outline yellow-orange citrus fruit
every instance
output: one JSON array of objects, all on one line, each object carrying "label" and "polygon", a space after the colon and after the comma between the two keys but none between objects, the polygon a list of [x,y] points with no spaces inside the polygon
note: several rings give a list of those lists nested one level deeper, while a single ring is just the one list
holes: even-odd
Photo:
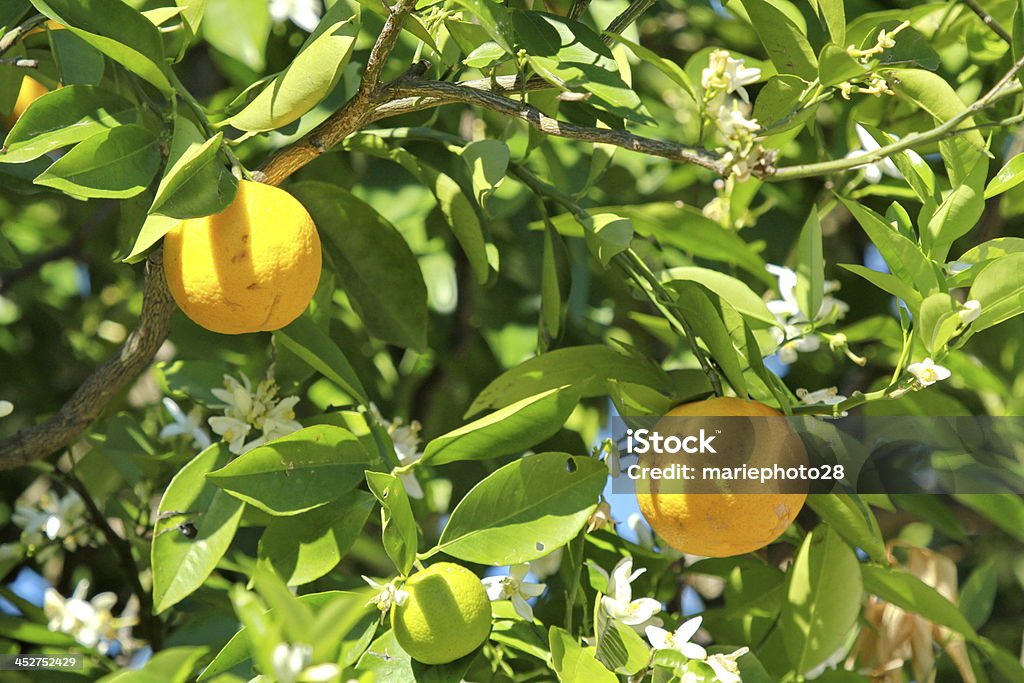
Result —
[{"label": "yellow-orange citrus fruit", "polygon": [[398,642],[410,657],[425,664],[441,664],[450,662],[465,656],[477,649],[487,639],[491,625],[491,605],[481,580],[471,571],[454,563],[442,561],[414,574],[401,588],[409,594],[404,604],[396,605],[391,615],[391,625]]},{"label": "yellow-orange citrus fruit", "polygon": [[[655,480],[637,481],[637,497],[641,511],[652,528],[671,546],[685,553],[711,557],[726,557],[748,553],[768,545],[782,534],[797,516],[806,499],[806,492],[793,492],[793,485],[781,491],[777,484],[752,482],[733,487],[730,492],[707,492],[716,488],[705,483],[694,486]],[[731,454],[732,461],[770,466],[779,462],[783,467],[806,462],[806,453],[798,437],[778,411],[759,402],[736,398],[720,397],[674,407],[665,417],[654,430],[664,435],[672,432],[681,423],[671,418],[721,418],[722,431],[743,432],[733,435],[732,446],[745,452]],[[668,459],[658,460],[660,456],[640,455],[640,467],[664,465]],[[763,418],[779,416],[780,420],[755,420],[728,420],[736,417]],[[703,420],[694,420],[693,424],[709,424]],[[719,433],[719,442],[728,437]]]},{"label": "yellow-orange citrus fruit", "polygon": [[164,265],[169,289],[182,311],[197,324],[212,331],[229,334],[276,330],[290,323],[304,311],[316,290],[321,272],[321,243],[312,218],[299,201],[280,188],[250,181],[241,181],[234,201],[218,214],[183,221],[164,237]]},{"label": "yellow-orange citrus fruit", "polygon": [[32,103],[43,95],[50,91],[45,86],[29,76],[25,76],[22,81],[17,99],[9,115],[3,118],[6,128],[12,128]]}]

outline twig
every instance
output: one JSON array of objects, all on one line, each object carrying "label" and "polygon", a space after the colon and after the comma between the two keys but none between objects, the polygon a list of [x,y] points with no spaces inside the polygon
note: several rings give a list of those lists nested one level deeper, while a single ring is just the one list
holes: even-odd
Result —
[{"label": "twig", "polygon": [[38,25],[46,21],[46,17],[38,13],[21,24],[14,27],[0,38],[0,55],[4,54],[26,34]]},{"label": "twig", "polygon": [[974,0],[963,0],[963,3],[975,13],[992,31],[1009,44],[1012,44],[1013,39],[1011,34],[979,4]]},{"label": "twig", "polygon": [[91,374],[53,417],[40,424],[21,430],[10,437],[0,441],[0,471],[11,469],[44,457],[70,444],[88,428],[102,413],[107,404],[147,367],[167,335],[171,315],[175,307],[167,287],[162,266],[162,253],[158,251],[149,257],[143,294],[143,303],[139,323],[116,354]]},{"label": "twig", "polygon": [[84,484],[71,471],[65,472],[55,468],[55,474],[70,488],[78,494],[93,522],[103,534],[107,542],[115,552],[123,573],[131,585],[132,590],[139,600],[140,623],[145,638],[154,650],[159,650],[162,645],[163,635],[163,623],[152,611],[152,596],[142,585],[139,577],[141,572],[135,560],[130,543],[115,532],[109,523],[106,516],[93,499]]},{"label": "twig", "polygon": [[436,81],[422,81],[415,79],[399,79],[388,86],[388,92],[401,97],[424,98],[430,107],[447,102],[461,102],[478,106],[520,119],[545,134],[596,143],[609,144],[640,153],[698,165],[721,174],[722,170],[718,155],[702,148],[644,137],[621,130],[587,127],[561,121],[548,116],[534,106],[487,91],[471,88],[459,84]]},{"label": "twig", "polygon": [[384,65],[396,44],[406,17],[415,6],[417,0],[400,0],[398,4],[392,7],[383,27],[371,50],[358,90],[341,109],[297,142],[285,148],[275,155],[255,174],[253,178],[276,186],[297,170],[336,145],[350,134],[360,129],[369,119],[371,112],[379,102],[381,95],[381,75]]},{"label": "twig", "polygon": [[621,34],[623,30],[635,22],[638,18],[655,4],[655,0],[633,0],[625,10],[612,20],[602,37],[604,43],[609,46],[614,40],[613,35]]},{"label": "twig", "polygon": [[959,113],[932,129],[921,133],[911,133],[897,141],[861,155],[822,162],[796,165],[778,168],[763,179],[775,182],[830,174],[848,170],[884,159],[897,153],[916,146],[933,142],[962,133],[959,125],[1001,98],[1021,91],[1021,85],[1017,84],[1007,87],[1024,65],[1024,57],[1021,57],[1001,79],[979,99]]}]

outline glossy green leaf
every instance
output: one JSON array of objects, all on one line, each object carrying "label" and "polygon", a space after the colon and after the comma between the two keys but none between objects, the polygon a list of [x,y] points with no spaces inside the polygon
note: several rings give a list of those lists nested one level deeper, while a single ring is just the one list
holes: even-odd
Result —
[{"label": "glossy green leaf", "polygon": [[271,565],[275,572],[290,586],[305,585],[323,576],[336,567],[359,536],[373,506],[373,497],[358,491],[353,491],[341,499],[295,516],[274,518],[261,537],[257,557]]},{"label": "glossy green leaf", "polygon": [[850,631],[855,627],[860,612],[863,586],[859,563],[853,550],[829,526],[818,526],[806,537],[789,572],[786,600],[783,605],[779,625],[786,652],[796,671],[801,673],[809,671],[828,659],[849,636]]},{"label": "glossy green leaf", "polygon": [[608,476],[608,468],[597,459],[558,453],[546,453],[523,457],[493,472],[469,491],[452,513],[434,550],[466,561],[495,565],[512,565],[536,559],[567,543],[581,531],[595,508]]},{"label": "glossy green leaf", "polygon": [[227,167],[220,153],[223,137],[221,132],[206,140],[192,121],[179,116],[175,122],[175,130],[170,147],[166,169],[157,188],[150,212],[180,219],[208,216],[218,213],[229,205],[234,198],[237,190],[238,182]]},{"label": "glossy green leaf", "polygon": [[551,625],[549,632],[549,637],[552,665],[561,683],[615,683],[620,679],[597,660],[594,647],[582,647],[576,638],[563,629]]},{"label": "glossy green leaf", "polygon": [[332,339],[307,316],[301,316],[286,327],[275,332],[275,338],[284,346],[328,379],[362,403],[368,403],[366,392],[350,363]]},{"label": "glossy green leaf", "polygon": [[796,267],[797,281],[794,293],[801,311],[807,320],[817,320],[824,295],[824,263],[821,225],[816,208],[812,210],[801,231],[797,246],[797,262]]},{"label": "glossy green leaf", "polygon": [[1005,192],[1017,186],[1024,181],[1024,153],[1016,155],[1008,161],[995,175],[985,188],[984,199],[987,200]]},{"label": "glossy green leaf", "polygon": [[71,31],[65,30],[48,30],[48,36],[53,56],[59,70],[61,83],[66,86],[76,84],[98,85],[102,79],[105,69],[105,62],[103,54]]},{"label": "glossy green leaf", "polygon": [[778,0],[740,0],[749,17],[751,23],[773,63],[781,74],[793,74],[810,81],[818,76],[817,60],[808,40],[805,28],[801,27],[785,12],[780,8]]},{"label": "glossy green leaf", "polygon": [[585,230],[585,235],[590,252],[602,264],[607,265],[613,257],[629,248],[634,234],[632,223],[629,219],[610,213],[598,213],[590,216],[581,222]]},{"label": "glossy green leaf", "polygon": [[329,94],[337,83],[351,55],[359,30],[359,14],[327,26],[321,24],[289,66],[263,87],[262,91],[243,109],[228,120],[230,125],[240,130],[255,132],[272,130],[286,126],[308,112]]},{"label": "glossy green leaf", "polygon": [[494,192],[504,179],[510,159],[510,153],[508,147],[505,143],[498,140],[485,139],[472,142],[465,146],[459,154],[468,167],[477,203],[483,207],[488,199]]},{"label": "glossy green leaf", "polygon": [[989,559],[973,570],[961,589],[959,599],[959,608],[973,628],[977,629],[987,622],[993,610],[998,589],[998,574],[995,560]]},{"label": "glossy green leaf", "polygon": [[186,683],[192,680],[199,661],[207,652],[207,648],[202,646],[179,646],[166,649],[156,653],[138,669],[123,669],[112,675],[103,679],[105,683]]},{"label": "glossy green leaf", "polygon": [[120,0],[34,0],[35,7],[49,18],[65,26],[77,36],[116,62],[144,79],[169,97],[174,91],[168,78],[162,47],[163,43],[158,29],[135,9]]},{"label": "glossy green leaf", "polygon": [[78,145],[35,179],[36,184],[54,188],[75,196],[95,198],[126,198],[143,192],[158,170],[160,162],[159,141],[145,127],[129,124],[99,132]]},{"label": "glossy green leaf", "polygon": [[524,362],[500,375],[479,393],[465,414],[472,415],[488,408],[497,409],[562,386],[572,386],[583,398],[606,395],[610,380],[627,381],[650,387],[668,387],[668,378],[660,368],[647,359],[625,354],[605,346],[593,345],[562,348],[542,354]]},{"label": "glossy green leaf", "polygon": [[670,288],[674,287],[674,280],[697,282],[727,301],[738,311],[754,321],[770,326],[777,325],[776,318],[768,308],[763,299],[741,280],[715,270],[691,266],[683,266],[669,269],[664,272],[665,285]]},{"label": "glossy green leaf", "polygon": [[363,479],[364,470],[369,466],[371,458],[357,438],[348,430],[330,425],[321,425],[306,428],[251,450],[206,476],[210,482],[234,496],[272,515],[294,515],[330,503],[355,488]]},{"label": "glossy green leaf", "polygon": [[559,337],[566,315],[572,277],[568,251],[563,239],[549,222],[545,222],[545,228],[542,276],[541,274],[541,303],[540,332],[543,348],[546,348],[548,342]]},{"label": "glossy green leaf", "polygon": [[0,154],[0,163],[22,163],[42,156],[54,150],[80,142],[96,134],[138,120],[138,106],[117,94],[89,85],[71,85],[47,93],[33,103],[9,133]]},{"label": "glossy green leaf", "polygon": [[912,613],[917,614],[937,624],[943,625],[967,637],[974,637],[974,631],[970,624],[957,608],[933,588],[914,576],[901,570],[888,567],[872,565],[863,565],[862,570],[865,591]]},{"label": "glossy green leaf", "polygon": [[960,324],[958,316],[959,306],[948,293],[938,292],[923,299],[917,319],[917,325],[918,337],[922,342],[929,353],[934,355],[937,351],[941,350],[957,331]]},{"label": "glossy green leaf", "polygon": [[419,528],[414,518],[409,498],[402,480],[398,477],[387,473],[366,471],[365,476],[369,489],[381,504],[381,517],[382,539],[385,550],[400,573],[406,576],[411,570],[415,561],[418,542]]},{"label": "glossy green leaf", "polygon": [[709,296],[709,290],[699,284],[693,282],[677,281],[673,287],[677,294],[675,306],[693,329],[723,372],[729,383],[741,397],[747,397],[747,388],[740,356],[723,318],[723,314]]},{"label": "glossy green leaf", "polygon": [[354,309],[366,325],[371,334],[390,343],[419,350],[426,349],[427,323],[427,289],[416,258],[399,232],[371,206],[337,185],[320,182],[303,182],[288,189],[309,211],[323,238],[328,260],[335,270]]},{"label": "glossy green leaf", "polygon": [[991,262],[983,268],[976,278],[967,297],[981,302],[981,314],[971,325],[971,331],[977,332],[1024,313],[1024,253],[1013,253]]},{"label": "glossy green leaf", "polygon": [[851,546],[863,550],[873,561],[885,562],[887,555],[883,536],[873,512],[856,494],[813,494],[808,496],[807,504]]},{"label": "glossy green leaf", "polygon": [[542,442],[559,431],[579,402],[579,394],[575,391],[564,387],[555,389],[515,402],[471,423],[431,440],[425,448],[422,462],[438,465],[457,461],[490,459],[520,452]]},{"label": "glossy green leaf", "polygon": [[[154,610],[161,612],[176,604],[202,586],[222,557],[233,539],[242,515],[244,504],[207,481],[206,474],[225,464],[232,458],[225,444],[219,443],[212,446],[195,457],[174,476],[160,501],[151,552]],[[191,538],[177,530],[178,525],[192,524],[196,532]]]}]

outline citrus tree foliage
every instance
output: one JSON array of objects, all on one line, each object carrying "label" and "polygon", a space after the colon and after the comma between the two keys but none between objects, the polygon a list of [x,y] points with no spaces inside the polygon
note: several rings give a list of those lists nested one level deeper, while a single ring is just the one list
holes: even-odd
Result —
[{"label": "citrus tree foliage", "polygon": [[[891,670],[885,680],[1020,681],[1024,502],[1013,496],[817,495],[775,546],[740,558],[698,559],[673,550],[604,491],[618,461],[615,445],[600,441],[610,411],[649,416],[715,393],[748,397],[794,414],[1020,415],[1024,327],[1024,165],[1020,129],[1024,12],[1012,0],[885,4],[831,0],[632,1],[352,0],[23,0],[0,5],[0,113],[16,112],[25,77],[47,91],[8,122],[0,160],[0,398],[4,500],[0,574],[31,568],[51,584],[43,604],[1,587],[0,652],[84,652],[87,678],[176,681],[306,680],[455,681],[856,681]],[[216,214],[234,199],[240,178],[281,185],[311,212],[324,244],[325,270],[308,312],[273,334],[213,335],[176,313],[153,365],[139,345],[159,346],[160,239],[183,219]],[[483,576],[494,614],[488,639],[465,657],[434,666],[411,660],[394,637],[387,614],[409,599],[405,579],[443,559]],[[55,413],[80,385],[79,401],[31,434],[49,445],[31,452],[17,434]]]}]

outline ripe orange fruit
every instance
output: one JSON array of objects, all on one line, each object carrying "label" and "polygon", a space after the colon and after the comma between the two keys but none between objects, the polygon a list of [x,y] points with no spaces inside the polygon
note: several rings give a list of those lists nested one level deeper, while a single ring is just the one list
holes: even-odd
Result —
[{"label": "ripe orange fruit", "polygon": [[401,587],[409,594],[404,604],[396,605],[391,615],[391,626],[399,643],[410,657],[425,664],[441,664],[450,662],[465,656],[477,649],[487,639],[491,626],[492,609],[485,589],[479,578],[470,570],[451,562],[440,562],[416,573]]},{"label": "ripe orange fruit", "polygon": [[312,218],[298,200],[279,188],[251,181],[240,181],[236,199],[226,208],[213,216],[184,220],[164,237],[164,265],[168,286],[177,304],[188,317],[206,329],[227,334],[276,330],[290,323],[305,310],[317,287],[321,271],[321,243]]},{"label": "ripe orange fruit", "polygon": [[[640,509],[649,524],[669,544],[681,552],[710,557],[726,557],[748,553],[768,545],[782,534],[797,516],[806,499],[806,492],[794,492],[794,482],[777,483],[772,481],[684,482],[651,479],[637,480],[637,495]],[[717,432],[717,455],[700,455],[686,463],[712,465],[744,465],[768,467],[778,464],[784,468],[806,464],[807,458],[801,441],[785,420],[736,420],[735,417],[781,417],[781,413],[759,402],[735,398],[721,397],[676,406],[652,430],[664,436],[682,431],[693,433],[680,418],[701,418],[690,423],[703,426],[707,432]],[[642,454],[639,459],[640,467],[663,467],[679,459],[675,454]],[[734,418],[716,421],[708,418]],[[708,427],[721,426],[720,431]]]},{"label": "ripe orange fruit", "polygon": [[4,118],[4,124],[9,129],[13,127],[31,104],[49,91],[45,86],[29,76],[25,76],[22,81],[17,99],[9,115]]}]

